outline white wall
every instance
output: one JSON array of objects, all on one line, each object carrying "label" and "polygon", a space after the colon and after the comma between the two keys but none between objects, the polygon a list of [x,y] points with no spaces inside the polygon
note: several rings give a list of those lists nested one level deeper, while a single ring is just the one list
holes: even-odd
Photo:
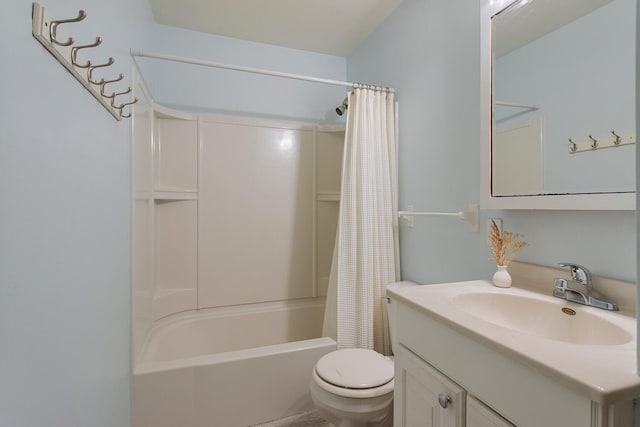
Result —
[{"label": "white wall", "polygon": [[[0,18],[0,51],[2,55],[0,76],[0,240],[0,425],[18,427],[55,427],[86,426],[123,427],[129,425],[130,402],[130,305],[129,226],[130,222],[129,123],[115,120],[31,35],[31,1],[5,0]],[[87,21],[77,25],[60,26],[60,32],[76,35],[79,43],[91,42],[96,35],[104,38],[103,46],[96,50],[96,61],[112,55],[116,61],[113,72],[129,75],[128,48],[132,45],[147,45],[152,20],[147,0],[49,0],[44,4],[50,17],[74,17],[81,8],[87,11]]]},{"label": "white wall", "polygon": [[[479,21],[479,2],[475,0],[405,0],[397,9],[348,60],[348,79],[397,87],[400,105],[399,180],[401,209],[411,202],[417,210],[462,210],[469,203],[479,202],[479,68],[480,64]],[[588,267],[596,274],[636,282],[634,212],[596,212],[482,211],[479,234],[470,234],[464,224],[449,218],[418,218],[414,230],[401,228],[401,258],[403,278],[426,283],[490,277],[495,268],[486,245],[486,217],[503,217],[505,229],[525,234],[529,245],[518,259],[548,265],[563,261],[577,262]]]}]

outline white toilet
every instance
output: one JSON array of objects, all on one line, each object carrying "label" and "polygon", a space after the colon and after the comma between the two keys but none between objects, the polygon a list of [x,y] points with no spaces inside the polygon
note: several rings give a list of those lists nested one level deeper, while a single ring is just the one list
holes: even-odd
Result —
[{"label": "white toilet", "polygon": [[[392,357],[387,357],[372,350],[364,349],[341,349],[325,355],[317,363],[314,368],[310,385],[310,393],[316,409],[328,422],[338,427],[391,427],[393,422],[394,361]],[[395,303],[389,300],[387,304],[392,350],[395,346]]]}]

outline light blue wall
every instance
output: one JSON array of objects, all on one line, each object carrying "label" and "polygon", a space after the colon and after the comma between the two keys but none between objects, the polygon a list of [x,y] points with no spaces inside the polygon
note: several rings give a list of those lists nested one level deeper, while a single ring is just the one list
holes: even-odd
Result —
[{"label": "light blue wall", "polygon": [[[124,427],[129,425],[130,409],[130,276],[129,250],[130,232],[129,121],[117,122],[31,35],[31,0],[5,0],[0,15],[0,112],[0,309],[0,425],[16,427],[69,427],[73,426]],[[116,61],[112,72],[130,76],[128,50],[131,45],[148,45],[152,19],[147,0],[50,0],[43,3],[51,17],[75,17],[79,9],[86,9],[87,21],[76,25],[60,25],[60,31],[75,36],[80,44],[93,41],[94,36],[104,37],[104,45],[94,51],[97,61],[112,55]]]},{"label": "light blue wall", "polygon": [[[475,0],[456,1],[418,0],[405,0],[393,14],[348,59],[348,77],[352,80],[396,87],[399,103],[399,205],[402,210],[412,203],[416,210],[439,211],[458,211],[479,200],[479,38],[479,2]],[[401,263],[403,279],[429,283],[487,277],[495,270],[482,233],[469,233],[467,224],[453,218],[439,217],[416,218],[415,229],[401,228]]]},{"label": "light blue wall", "polygon": [[[259,115],[265,117],[298,119],[331,124],[339,121],[334,109],[341,104],[346,94],[346,88],[239,72],[143,58],[138,58],[138,62],[145,67],[142,72],[155,100],[162,104],[181,108],[247,115]],[[153,38],[154,50],[160,53],[209,61],[337,80],[346,80],[346,58],[286,48],[174,28],[156,24]]]},{"label": "light blue wall", "polygon": [[[401,209],[411,202],[417,210],[456,211],[479,201],[480,61],[479,22],[480,4],[477,0],[405,0],[399,7],[348,59],[348,78],[396,87],[400,104],[399,179]],[[403,279],[429,283],[491,277],[495,269],[486,244],[486,217],[502,217],[506,229],[525,234],[530,245],[517,259],[551,266],[562,261],[572,261],[587,265],[595,274],[636,281],[635,234],[635,212],[599,212],[481,211],[480,234],[468,233],[466,225],[450,218],[419,218],[413,230],[401,227],[401,258]]]}]

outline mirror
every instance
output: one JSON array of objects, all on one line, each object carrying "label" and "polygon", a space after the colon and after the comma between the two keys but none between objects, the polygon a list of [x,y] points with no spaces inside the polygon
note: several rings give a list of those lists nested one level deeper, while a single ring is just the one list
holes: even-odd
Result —
[{"label": "mirror", "polygon": [[498,0],[492,0],[484,5],[483,20],[490,19],[490,24],[484,23],[483,30],[490,57],[490,78],[491,133],[489,163],[490,179],[489,184],[489,199],[538,197],[542,196],[627,194],[635,197],[635,104],[636,0],[520,0],[497,9]]}]

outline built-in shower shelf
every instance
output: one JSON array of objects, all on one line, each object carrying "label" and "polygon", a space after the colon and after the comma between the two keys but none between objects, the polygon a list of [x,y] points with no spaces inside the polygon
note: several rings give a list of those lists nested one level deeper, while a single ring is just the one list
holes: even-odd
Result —
[{"label": "built-in shower shelf", "polygon": [[156,290],[155,299],[160,299],[173,296],[180,294],[190,294],[194,292],[194,289],[188,288],[160,288]]},{"label": "built-in shower shelf", "polygon": [[191,200],[195,200],[199,197],[197,192],[170,191],[155,191],[154,194],[154,199],[161,202],[163,201],[168,202],[172,201]]},{"label": "built-in shower shelf", "polygon": [[340,201],[340,193],[338,192],[319,192],[317,193],[316,194],[316,200],[319,201]]},{"label": "built-in shower shelf", "polygon": [[324,125],[322,126],[318,126],[317,129],[320,132],[328,132],[326,133],[333,132],[337,132],[335,133],[341,132],[345,132],[346,127],[343,125]]}]

